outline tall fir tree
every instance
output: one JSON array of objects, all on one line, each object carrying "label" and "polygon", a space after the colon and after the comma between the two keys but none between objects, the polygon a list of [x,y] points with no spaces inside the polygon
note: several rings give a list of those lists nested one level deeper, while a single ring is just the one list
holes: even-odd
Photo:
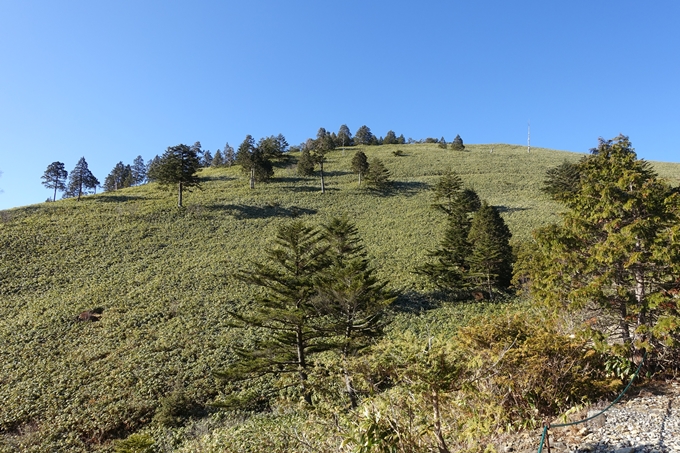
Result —
[{"label": "tall fir tree", "polygon": [[359,176],[359,186],[361,186],[363,174],[364,176],[368,170],[369,166],[368,160],[366,155],[363,151],[359,150],[354,155],[351,163],[352,167],[352,171]]},{"label": "tall fir tree", "polygon": [[67,188],[64,194],[64,198],[76,197],[79,202],[82,195],[89,193],[90,189],[96,192],[96,187],[100,184],[96,177],[92,174],[84,157],[81,157],[72,171],[69,176],[69,180]]},{"label": "tall fir tree", "polygon": [[317,293],[315,282],[320,270],[328,266],[327,247],[320,243],[321,236],[319,230],[305,226],[300,220],[278,228],[274,247],[266,251],[268,261],[255,264],[252,270],[241,272],[236,276],[242,281],[262,288],[263,292],[257,295],[247,313],[228,312],[237,321],[237,325],[259,327],[265,334],[254,348],[235,350],[240,360],[226,370],[215,373],[218,377],[229,380],[250,380],[269,374],[279,376],[289,374],[297,374],[297,385],[302,396],[308,404],[312,405],[312,394],[308,384],[308,373],[312,364],[310,356],[317,352],[325,351],[333,346],[326,341],[328,334],[314,328],[320,314],[313,303]]},{"label": "tall fir tree", "polygon": [[315,164],[313,159],[308,149],[303,149],[300,154],[297,165],[297,174],[301,176],[310,176],[314,175],[314,170]]},{"label": "tall fir tree", "polygon": [[167,148],[165,152],[160,158],[157,165],[148,171],[150,178],[157,182],[162,187],[177,187],[178,196],[177,201],[178,207],[183,207],[183,191],[195,187],[200,189],[200,181],[197,175],[200,165],[200,159],[199,155],[200,147],[200,143],[196,142],[194,146],[189,147],[188,145],[182,144]]},{"label": "tall fir tree", "polygon": [[333,335],[334,350],[341,356],[343,377],[347,394],[353,408],[357,406],[358,400],[348,365],[349,359],[371,343],[376,338],[382,335],[386,322],[384,318],[385,310],[396,298],[385,289],[388,282],[378,280],[375,270],[370,263],[355,225],[345,217],[333,219],[323,227],[323,238],[328,247],[329,264],[319,276],[316,283],[318,293],[314,301],[318,313],[322,315],[321,331]]},{"label": "tall fir tree", "polygon": [[41,178],[43,181],[42,183],[46,188],[54,190],[53,198],[52,201],[56,201],[56,196],[57,190],[65,190],[66,188],[65,182],[68,176],[68,174],[63,163],[57,161],[49,164]]},{"label": "tall fir tree", "polygon": [[392,184],[390,172],[389,171],[381,160],[377,158],[373,158],[369,163],[365,178],[370,186],[379,190],[386,190],[390,188]]},{"label": "tall fir tree", "polygon": [[481,206],[472,219],[468,239],[471,246],[470,254],[467,259],[469,266],[469,279],[477,289],[484,289],[493,299],[494,289],[506,290],[510,285],[512,276],[513,253],[509,242],[512,236],[510,231],[496,208],[483,201]]},{"label": "tall fir tree", "polygon": [[463,141],[459,134],[454,139],[451,143],[451,148],[452,150],[463,151],[465,148]]},{"label": "tall fir tree", "polygon": [[147,178],[147,167],[141,155],[138,155],[133,161],[131,168],[133,185],[139,185],[145,183]]}]

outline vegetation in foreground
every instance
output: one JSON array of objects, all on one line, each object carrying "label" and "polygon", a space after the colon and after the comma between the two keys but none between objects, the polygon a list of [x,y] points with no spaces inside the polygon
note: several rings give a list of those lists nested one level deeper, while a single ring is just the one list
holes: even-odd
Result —
[{"label": "vegetation in foreground", "polygon": [[[175,198],[154,184],[1,212],[0,329],[3,359],[0,371],[0,447],[4,451],[335,451],[443,451],[484,449],[494,432],[534,425],[541,415],[551,415],[613,391],[627,375],[625,367],[611,365],[617,358],[567,327],[564,319],[528,301],[455,303],[417,271],[446,236],[446,215],[431,209],[432,189],[449,168],[500,212],[516,244],[530,239],[532,230],[559,220],[560,205],[541,192],[546,171],[564,161],[577,162],[579,155],[521,147],[466,145],[463,152],[428,145],[364,147],[368,159],[378,158],[390,172],[391,190],[359,188],[352,164],[354,149],[325,151],[325,194],[320,193],[319,179],[297,176],[296,153],[276,162],[272,180],[249,189],[250,176],[235,168],[203,169],[199,174],[202,190],[184,195],[184,209],[177,208]],[[311,409],[297,386],[285,387],[286,379],[278,376],[236,390],[258,394],[260,404],[226,412],[212,406],[234,391],[213,375],[238,360],[237,350],[254,350],[263,334],[256,326],[234,327],[233,313],[250,313],[251,303],[264,295],[260,289],[237,277],[262,262],[276,232],[294,218],[308,225],[321,225],[345,214],[356,227],[379,281],[390,281],[384,289],[402,294],[386,314],[391,321],[383,336],[352,358],[320,350],[306,380],[314,395]],[[359,402],[353,411],[343,377],[349,370]],[[97,322],[76,322],[79,313],[91,310],[101,314]],[[668,164],[657,167],[661,173],[677,179],[679,167]],[[276,395],[261,399],[262,390],[275,388]]]}]

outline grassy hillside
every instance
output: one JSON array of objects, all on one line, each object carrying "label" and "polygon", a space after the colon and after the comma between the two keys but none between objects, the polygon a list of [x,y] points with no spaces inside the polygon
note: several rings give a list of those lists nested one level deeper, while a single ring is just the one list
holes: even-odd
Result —
[{"label": "grassy hillside", "polygon": [[[185,209],[175,208],[175,195],[152,184],[88,197],[79,202],[72,199],[0,212],[0,451],[84,451],[111,448],[111,439],[123,437],[147,424],[179,394],[193,403],[197,412],[215,397],[220,388],[210,372],[230,361],[230,344],[247,344],[249,334],[229,329],[225,306],[246,306],[252,290],[232,277],[236,271],[259,259],[278,226],[296,216],[315,226],[337,215],[348,214],[355,222],[380,275],[395,287],[416,298],[426,290],[423,280],[412,271],[437,244],[444,229],[443,217],[429,208],[431,187],[448,167],[452,169],[484,199],[499,207],[516,240],[528,240],[532,229],[556,220],[558,207],[539,191],[546,169],[579,158],[579,154],[506,145],[469,145],[464,152],[439,149],[436,145],[396,145],[364,148],[369,158],[381,157],[396,183],[390,193],[378,193],[357,187],[357,177],[349,171],[354,149],[338,150],[328,154],[327,194],[320,194],[318,179],[297,177],[294,157],[278,164],[274,180],[251,191],[240,168],[202,170],[203,189],[185,195]],[[78,313],[97,307],[104,309],[100,322],[75,322]],[[660,174],[676,182],[680,176],[680,164],[657,164]],[[392,155],[399,148],[405,156]]]}]

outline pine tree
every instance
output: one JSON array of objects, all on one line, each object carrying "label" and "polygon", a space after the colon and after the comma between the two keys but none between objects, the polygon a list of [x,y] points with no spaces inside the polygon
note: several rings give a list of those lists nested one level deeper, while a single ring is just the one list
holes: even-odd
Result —
[{"label": "pine tree", "polygon": [[379,158],[373,158],[369,163],[368,169],[366,173],[366,179],[369,185],[380,190],[387,190],[391,185],[390,173]]},{"label": "pine tree", "polygon": [[320,315],[314,304],[317,293],[315,282],[321,269],[328,266],[327,247],[320,243],[321,236],[318,230],[306,226],[301,222],[297,221],[287,225],[281,226],[278,230],[274,247],[266,251],[268,262],[257,263],[253,270],[241,272],[237,276],[240,280],[264,289],[253,302],[247,313],[228,312],[242,326],[257,326],[266,333],[254,348],[236,350],[239,361],[226,370],[215,373],[218,377],[230,380],[247,380],[270,374],[277,375],[296,374],[299,389],[306,402],[312,405],[312,395],[307,382],[309,368],[312,364],[309,356],[333,347],[324,340],[329,335],[314,329]]},{"label": "pine tree", "polygon": [[467,258],[470,274],[468,278],[477,289],[484,289],[493,299],[494,289],[506,290],[510,285],[512,274],[513,253],[509,242],[512,236],[509,229],[500,215],[497,209],[483,201],[480,209],[475,213],[470,228],[468,240],[471,246],[470,254]]},{"label": "pine tree", "polygon": [[366,155],[363,151],[359,150],[354,154],[352,161],[352,170],[354,173],[359,175],[359,186],[361,186],[362,176],[367,172],[369,167],[368,160]]},{"label": "pine tree", "polygon": [[212,154],[209,150],[205,150],[204,152],[203,150],[203,155],[201,161],[201,166],[207,168],[211,166],[213,158]]},{"label": "pine tree", "polygon": [[76,197],[79,202],[83,193],[88,193],[88,189],[92,189],[96,191],[96,187],[100,184],[96,177],[92,174],[84,157],[81,157],[70,174],[69,181],[66,191],[63,198]]},{"label": "pine tree", "polygon": [[104,190],[108,192],[130,187],[134,184],[134,173],[132,169],[129,165],[124,165],[122,161],[119,162],[105,179],[104,186]]},{"label": "pine tree", "polygon": [[218,149],[215,154],[213,158],[211,163],[211,167],[218,168],[224,166],[224,159],[221,150]]},{"label": "pine tree", "polygon": [[224,165],[230,167],[235,164],[236,160],[236,156],[233,147],[229,145],[228,141],[224,148],[223,153]]},{"label": "pine tree", "polygon": [[436,209],[449,215],[453,215],[454,211],[459,210],[461,207],[463,188],[463,182],[459,175],[449,169],[442,176],[435,185],[433,189],[434,195],[434,200],[431,206]]},{"label": "pine tree", "polygon": [[348,368],[348,359],[359,351],[369,345],[372,340],[382,335],[385,324],[384,315],[386,307],[394,301],[395,297],[385,290],[386,281],[379,281],[375,274],[375,270],[370,264],[356,227],[346,218],[347,217],[333,219],[323,227],[323,238],[328,247],[329,264],[320,275],[316,283],[318,293],[314,302],[323,322],[321,331],[333,335],[336,350],[342,359],[342,367],[346,390],[353,408],[357,406],[357,397]]},{"label": "pine tree", "polygon": [[447,147],[447,143],[444,137],[442,136],[439,141],[438,143],[438,147],[444,149],[448,148]]},{"label": "pine tree", "polygon": [[363,125],[357,131],[354,138],[354,143],[358,145],[369,145],[374,143],[375,137],[367,126]]},{"label": "pine tree", "polygon": [[66,188],[65,182],[68,176],[68,174],[63,163],[57,161],[49,164],[41,179],[43,179],[42,184],[49,189],[54,189],[54,193],[52,201],[56,201],[56,194],[57,190],[65,190]]},{"label": "pine tree", "polygon": [[387,132],[387,133],[383,140],[383,144],[397,144],[398,140],[395,133],[391,130]]},{"label": "pine tree", "polygon": [[301,151],[300,157],[297,164],[297,174],[301,176],[310,176],[314,175],[314,162],[308,149],[305,149]]},{"label": "pine tree", "polygon": [[451,149],[454,150],[463,151],[465,148],[463,141],[459,134],[454,139],[451,143]]},{"label": "pine tree", "polygon": [[460,205],[450,211],[447,220],[447,226],[444,237],[438,249],[431,251],[427,254],[431,261],[417,268],[417,272],[426,276],[437,288],[448,291],[461,293],[469,287],[468,275],[469,267],[467,260],[471,250],[471,246],[468,240],[470,228],[470,221],[468,213]]},{"label": "pine tree", "polygon": [[194,146],[190,147],[184,144],[180,144],[172,147],[168,147],[164,154],[160,158],[156,166],[149,170],[149,178],[154,180],[162,187],[169,187],[176,186],[178,191],[178,207],[183,207],[183,191],[193,187],[200,188],[200,181],[196,173],[197,173],[200,167],[200,160],[199,156],[200,144],[198,141]]},{"label": "pine tree", "polygon": [[336,146],[339,147],[353,146],[353,142],[352,135],[347,125],[341,125],[336,137]]},{"label": "pine tree", "polygon": [[131,168],[133,185],[138,185],[142,184],[146,181],[147,177],[147,167],[144,162],[144,160],[140,154],[134,160]]}]

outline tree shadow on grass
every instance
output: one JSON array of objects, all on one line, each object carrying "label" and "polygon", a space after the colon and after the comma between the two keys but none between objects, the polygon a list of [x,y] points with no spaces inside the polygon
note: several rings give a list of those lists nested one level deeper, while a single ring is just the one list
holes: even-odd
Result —
[{"label": "tree shadow on grass", "polygon": [[421,192],[430,188],[429,184],[421,182],[404,182],[394,181],[390,186],[383,188],[373,188],[369,187],[366,191],[374,195],[383,197],[398,196],[414,196]]},{"label": "tree shadow on grass", "polygon": [[275,217],[284,217],[293,218],[305,215],[312,215],[318,212],[313,209],[301,208],[296,206],[286,207],[274,205],[260,206],[237,205],[229,204],[217,204],[206,207],[212,211],[222,211],[230,215],[239,220],[250,219],[261,219]]},{"label": "tree shadow on grass", "polygon": [[202,182],[217,181],[231,181],[237,179],[236,177],[232,177],[223,175],[219,175],[217,176],[204,176],[200,177],[200,181]]},{"label": "tree shadow on grass", "polygon": [[146,198],[144,197],[136,195],[125,195],[119,194],[121,195],[109,195],[97,197],[92,199],[92,201],[99,202],[107,203],[114,202],[124,202]]},{"label": "tree shadow on grass", "polygon": [[494,206],[495,209],[500,213],[507,213],[518,212],[528,210],[531,208],[513,207],[509,207],[501,205],[499,206]]}]

